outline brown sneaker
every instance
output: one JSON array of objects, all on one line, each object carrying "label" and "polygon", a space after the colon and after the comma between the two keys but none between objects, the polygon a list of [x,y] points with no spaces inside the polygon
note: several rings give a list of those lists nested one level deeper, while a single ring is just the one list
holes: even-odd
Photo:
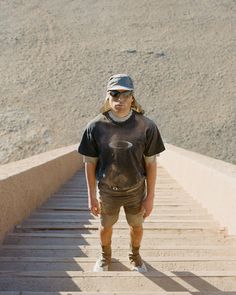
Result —
[{"label": "brown sneaker", "polygon": [[109,266],[111,262],[111,247],[110,245],[108,246],[102,246],[102,251],[100,256],[96,262],[93,268],[93,271],[96,272],[100,272],[107,271],[109,270]]},{"label": "brown sneaker", "polygon": [[147,272],[147,270],[146,266],[143,261],[139,253],[139,248],[141,247],[135,247],[131,246],[131,252],[129,254],[129,258],[132,272],[133,271],[137,271],[141,273],[146,272]]}]

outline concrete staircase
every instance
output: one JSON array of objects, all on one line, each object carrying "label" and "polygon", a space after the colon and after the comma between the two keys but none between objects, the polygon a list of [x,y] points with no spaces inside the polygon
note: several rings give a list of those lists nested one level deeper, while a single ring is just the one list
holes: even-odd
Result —
[{"label": "concrete staircase", "polygon": [[200,204],[193,200],[163,168],[158,165],[158,176],[155,206],[152,216],[143,224],[145,229],[141,253],[149,271],[143,275],[129,270],[128,256],[129,234],[123,211],[120,215],[120,220],[114,228],[113,241],[113,259],[110,272],[95,273],[91,271],[99,252],[99,244],[98,231],[99,221],[90,214],[87,207],[86,188],[84,173],[82,169],[45,203],[21,224],[16,226],[13,232],[9,233],[0,249],[0,295],[45,295],[68,294],[75,295],[116,294],[129,295],[134,294],[181,295],[194,294],[217,295],[236,294],[236,238],[227,235],[225,229],[220,229],[217,223]]}]

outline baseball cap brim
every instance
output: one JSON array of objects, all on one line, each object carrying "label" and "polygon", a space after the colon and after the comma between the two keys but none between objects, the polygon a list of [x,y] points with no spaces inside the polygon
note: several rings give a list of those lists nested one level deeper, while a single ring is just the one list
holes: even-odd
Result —
[{"label": "baseball cap brim", "polygon": [[114,86],[110,87],[107,89],[108,91],[113,90],[122,90],[133,91],[133,89],[131,88],[126,87],[118,85],[112,85]]}]

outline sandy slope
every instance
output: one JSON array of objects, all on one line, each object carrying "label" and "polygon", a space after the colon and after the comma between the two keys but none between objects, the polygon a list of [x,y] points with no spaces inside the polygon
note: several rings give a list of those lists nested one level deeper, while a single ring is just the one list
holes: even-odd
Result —
[{"label": "sandy slope", "polygon": [[122,72],[129,73],[134,79],[136,90],[136,97],[146,110],[146,114],[156,121],[165,141],[204,154],[236,164],[236,62],[236,25],[236,0],[176,0],[54,0],[0,0],[0,160],[2,164],[55,148],[79,142],[82,130],[86,124],[97,112],[104,98],[107,80],[111,74]]}]

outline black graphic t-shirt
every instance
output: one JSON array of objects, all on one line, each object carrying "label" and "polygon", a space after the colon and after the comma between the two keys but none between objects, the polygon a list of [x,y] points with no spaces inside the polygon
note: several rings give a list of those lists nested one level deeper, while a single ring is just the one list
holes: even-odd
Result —
[{"label": "black graphic t-shirt", "polygon": [[104,184],[109,187],[116,187],[120,189],[125,190],[132,188],[146,176],[144,156],[152,156],[165,150],[165,148],[159,131],[155,123],[143,115],[142,115],[134,111],[128,120],[121,122],[114,121],[110,116],[108,112],[99,115],[89,123],[84,133],[79,147],[78,152],[86,156],[98,158],[96,169],[96,177],[100,184]]}]

